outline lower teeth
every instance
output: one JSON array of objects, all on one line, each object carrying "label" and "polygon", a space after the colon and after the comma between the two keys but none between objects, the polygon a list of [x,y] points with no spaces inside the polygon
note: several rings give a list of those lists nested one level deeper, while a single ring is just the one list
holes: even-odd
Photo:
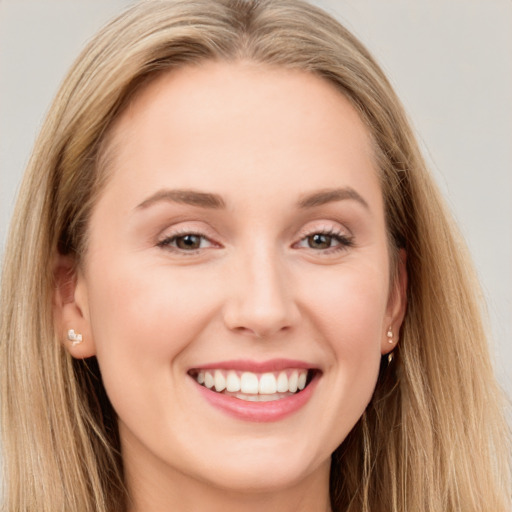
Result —
[{"label": "lower teeth", "polygon": [[287,392],[289,393],[279,393],[264,395],[266,394],[252,394],[234,393],[224,392],[223,394],[229,395],[241,400],[247,401],[260,402],[274,401],[279,400],[293,395],[296,393]]}]

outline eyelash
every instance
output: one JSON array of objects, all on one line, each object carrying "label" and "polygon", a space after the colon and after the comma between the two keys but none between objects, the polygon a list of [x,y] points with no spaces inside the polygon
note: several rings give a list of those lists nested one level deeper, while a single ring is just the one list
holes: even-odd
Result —
[{"label": "eyelash", "polygon": [[183,230],[183,231],[175,233],[165,238],[157,243],[157,246],[165,249],[182,254],[191,255],[196,254],[200,250],[204,247],[201,247],[191,250],[182,249],[178,247],[171,245],[177,241],[177,240],[186,238],[187,237],[197,237],[201,239],[200,243],[203,241],[208,241],[210,244],[215,245],[208,237],[201,233],[196,232],[188,230]]},{"label": "eyelash", "polygon": [[[318,250],[308,246],[308,249],[325,254],[333,254],[354,246],[353,237],[345,235],[334,229],[322,229],[310,231],[302,234],[300,240],[294,244],[294,247],[314,236],[319,235],[329,237],[335,241],[338,245]],[[181,232],[175,233],[158,242],[157,246],[177,253],[191,255],[196,254],[205,247],[200,247],[190,250],[180,248],[172,245],[180,239],[188,237],[197,237],[201,239],[200,244],[204,241],[206,241],[213,246],[218,245],[211,241],[208,237],[201,233],[187,230]]]},{"label": "eyelash", "polygon": [[354,241],[352,236],[348,236],[333,228],[328,229],[323,229],[310,231],[302,234],[301,235],[300,241],[293,245],[297,245],[305,241],[307,242],[308,239],[317,235],[329,237],[339,244],[325,249],[316,250],[310,247],[308,249],[327,255],[334,254],[354,246]]}]

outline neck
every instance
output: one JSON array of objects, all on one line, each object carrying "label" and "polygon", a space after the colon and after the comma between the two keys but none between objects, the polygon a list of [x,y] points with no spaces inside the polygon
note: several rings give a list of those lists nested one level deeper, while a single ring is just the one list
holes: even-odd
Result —
[{"label": "neck", "polygon": [[268,512],[330,512],[329,481],[330,464],[326,463],[299,481],[284,488],[274,489],[232,489],[219,487],[190,477],[176,471],[146,471],[150,468],[137,468],[133,471],[126,468],[126,478],[131,500],[128,512],[163,512],[168,511],[179,512],[193,510],[207,510],[211,512],[254,512],[264,510]]}]

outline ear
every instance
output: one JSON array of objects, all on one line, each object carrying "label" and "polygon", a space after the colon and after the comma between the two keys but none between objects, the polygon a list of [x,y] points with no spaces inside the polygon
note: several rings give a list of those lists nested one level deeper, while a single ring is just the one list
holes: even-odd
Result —
[{"label": "ear", "polygon": [[[77,269],[74,258],[58,254],[54,258],[53,271],[54,281],[53,304],[53,315],[55,331],[63,345],[73,357],[81,359],[95,355],[96,351],[90,325],[86,284],[85,279],[81,272]],[[70,329],[74,331],[77,335],[81,335],[83,341],[79,342],[68,338]]]},{"label": "ear", "polygon": [[388,301],[386,317],[384,328],[383,339],[381,345],[381,353],[386,354],[394,350],[398,341],[400,328],[404,319],[407,305],[407,271],[406,262],[407,256],[404,249],[399,249],[398,258],[394,281],[391,285]]}]

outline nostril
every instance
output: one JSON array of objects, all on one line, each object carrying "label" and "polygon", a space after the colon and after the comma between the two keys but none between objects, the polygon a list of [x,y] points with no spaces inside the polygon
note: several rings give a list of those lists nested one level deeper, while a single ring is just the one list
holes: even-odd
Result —
[{"label": "nostril", "polygon": [[268,338],[277,334],[287,332],[291,330],[292,326],[290,325],[279,323],[276,322],[274,325],[263,325],[263,321],[257,326],[255,321],[251,327],[244,326],[242,325],[229,328],[233,331],[243,335],[251,336],[258,339],[263,339]]},{"label": "nostril", "polygon": [[234,330],[238,333],[256,337],[257,338],[261,338],[265,337],[265,335],[254,329],[253,329],[246,327],[240,326],[242,327],[236,327]]}]

